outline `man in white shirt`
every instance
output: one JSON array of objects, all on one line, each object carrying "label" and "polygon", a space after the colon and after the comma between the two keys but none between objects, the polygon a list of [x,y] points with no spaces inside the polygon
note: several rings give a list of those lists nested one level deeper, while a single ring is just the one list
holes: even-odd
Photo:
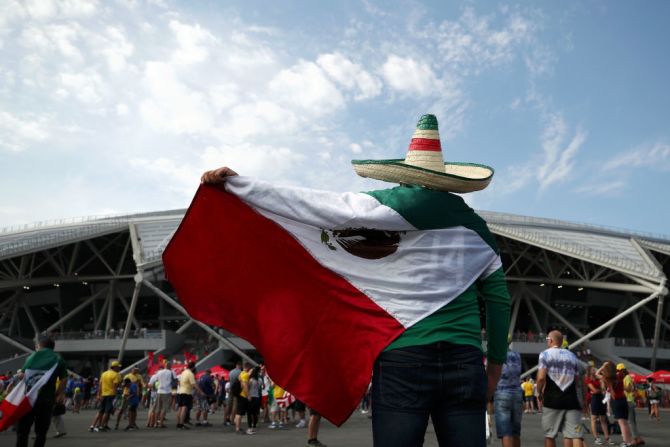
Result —
[{"label": "man in white shirt", "polygon": [[155,383],[158,383],[157,395],[151,410],[157,417],[156,427],[162,428],[166,428],[165,423],[165,416],[171,402],[172,396],[171,397],[172,384],[177,378],[170,366],[170,362],[165,362],[162,366],[151,378],[148,385],[149,387],[153,387]]}]

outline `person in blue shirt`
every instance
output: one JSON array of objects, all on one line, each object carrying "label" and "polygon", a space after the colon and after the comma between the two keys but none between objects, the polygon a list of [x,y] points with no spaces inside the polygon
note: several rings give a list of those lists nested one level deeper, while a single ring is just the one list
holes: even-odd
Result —
[{"label": "person in blue shirt", "polygon": [[[497,437],[502,441],[502,447],[518,447],[520,444],[520,438],[523,398],[523,393],[520,386],[520,376],[522,367],[520,353],[508,349],[505,363],[503,365],[500,379],[493,397],[494,403],[494,411]],[[511,341],[509,337],[507,341]]]},{"label": "person in blue shirt", "polygon": [[123,382],[123,387],[128,390],[127,398],[128,400],[128,426],[124,430],[126,431],[135,430],[138,428],[136,424],[137,410],[140,402],[139,389],[137,383],[133,383],[129,378],[125,378]]}]

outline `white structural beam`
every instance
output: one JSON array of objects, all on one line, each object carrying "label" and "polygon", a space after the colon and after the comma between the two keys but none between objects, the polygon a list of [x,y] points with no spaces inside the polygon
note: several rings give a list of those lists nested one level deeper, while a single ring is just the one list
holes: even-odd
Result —
[{"label": "white structural beam", "polygon": [[21,343],[20,343],[9,337],[1,333],[0,334],[0,340],[2,340],[9,344],[14,346],[23,351],[27,353],[33,353],[34,351],[30,349]]},{"label": "white structural beam", "polygon": [[536,312],[533,305],[532,304],[531,299],[524,295],[524,299],[530,312],[532,320],[533,320],[536,330],[537,333],[541,333],[545,331],[543,329]]},{"label": "white structural beam", "polygon": [[569,329],[573,332],[579,337],[583,336],[582,332],[574,326],[574,325],[548,304],[544,302],[542,298],[537,296],[532,290],[526,289],[528,292],[530,297],[534,298],[536,302],[537,302],[560,321]]},{"label": "white structural beam", "polygon": [[131,325],[139,297],[142,283],[141,280],[141,275],[138,273],[136,276],[136,280],[134,288],[131,302],[130,307],[126,321],[123,337],[118,357],[118,361],[122,362],[123,357],[128,337],[131,329]]},{"label": "white structural beam", "polygon": [[107,290],[107,285],[100,290],[88,298],[70,311],[65,315],[55,322],[44,331],[48,333],[52,331],[56,328],[62,324],[67,321],[86,307],[90,304]]},{"label": "white structural beam", "polygon": [[659,293],[659,298],[658,298],[656,318],[654,331],[654,335],[650,368],[652,371],[656,371],[657,352],[660,339],[660,330],[663,312],[665,295],[667,294],[667,289],[665,293]]},{"label": "white structural beam", "polygon": [[[622,319],[626,317],[631,313],[642,307],[660,296],[662,296],[660,292],[654,292],[649,296],[639,301],[624,311],[590,332],[582,336],[577,340],[569,345],[568,348],[572,349],[587,341],[600,332]],[[521,375],[524,377],[534,372],[539,368],[535,366]],[[652,361],[654,360],[653,353],[652,355]]]}]

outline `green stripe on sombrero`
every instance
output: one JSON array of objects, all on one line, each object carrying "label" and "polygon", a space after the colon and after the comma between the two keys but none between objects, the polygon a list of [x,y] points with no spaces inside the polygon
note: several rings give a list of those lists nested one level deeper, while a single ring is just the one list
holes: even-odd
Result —
[{"label": "green stripe on sombrero", "polygon": [[431,190],[419,186],[407,185],[389,189],[365,192],[369,195],[377,199],[380,203],[393,209],[415,227],[420,230],[447,228],[462,226],[476,232],[484,242],[492,248],[497,254],[500,252],[494,237],[490,232],[484,220],[469,207],[461,197],[448,192]]},{"label": "green stripe on sombrero", "polygon": [[417,129],[426,130],[438,130],[438,123],[437,119],[434,115],[428,114],[422,116],[419,120],[416,127]]}]

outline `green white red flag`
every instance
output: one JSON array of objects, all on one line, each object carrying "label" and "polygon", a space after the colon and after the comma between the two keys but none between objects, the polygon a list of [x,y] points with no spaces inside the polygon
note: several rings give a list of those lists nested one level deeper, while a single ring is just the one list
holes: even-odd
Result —
[{"label": "green white red flag", "polygon": [[40,365],[39,362],[27,368],[24,372],[24,377],[11,391],[0,404],[0,432],[9,428],[32,409],[43,386],[47,383],[58,366],[57,363],[47,369],[47,365]]},{"label": "green white red flag", "polygon": [[456,195],[409,186],[367,193],[338,193],[291,187],[281,187],[251,178],[238,176],[228,179],[225,191],[202,185],[163,256],[166,275],[181,302],[193,318],[223,328],[251,342],[263,356],[272,379],[335,424],[340,426],[357,406],[370,381],[373,363],[381,351],[408,328],[453,301],[477,279],[486,277],[502,265],[485,222]]}]

